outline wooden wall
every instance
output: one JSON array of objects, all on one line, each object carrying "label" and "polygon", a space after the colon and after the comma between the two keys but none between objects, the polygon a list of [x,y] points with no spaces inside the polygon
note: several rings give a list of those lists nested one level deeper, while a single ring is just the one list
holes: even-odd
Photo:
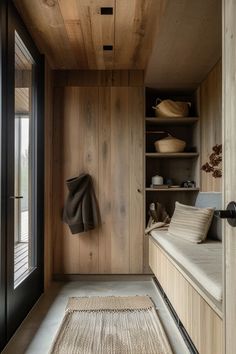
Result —
[{"label": "wooden wall", "polygon": [[[222,64],[221,59],[214,67],[200,86],[200,108],[201,130],[201,165],[207,162],[210,154],[214,145],[222,143]],[[220,192],[221,188],[222,178],[213,178],[211,174],[201,171],[201,190],[204,192]]]},{"label": "wooden wall", "polygon": [[[52,211],[53,231],[53,269],[55,274],[143,274],[148,268],[147,249],[144,245],[144,180],[143,149],[144,140],[143,73],[123,71],[119,72],[77,72],[55,72],[53,138],[53,207]],[[98,229],[79,235],[71,235],[67,225],[63,224],[61,217],[62,210],[67,194],[65,182],[69,177],[75,176],[82,172],[86,172],[92,175],[101,215],[101,225]]]},{"label": "wooden wall", "polygon": [[114,87],[140,86],[144,86],[144,72],[141,70],[54,70],[54,86],[57,87],[75,86],[79,87],[84,86],[109,87],[116,86]]},{"label": "wooden wall", "polygon": [[[223,89],[223,115],[224,167],[225,173],[223,177],[223,206],[225,210],[230,201],[236,201],[236,162],[235,158],[236,150],[236,140],[235,136],[236,128],[236,60],[235,56],[236,50],[236,23],[235,19],[236,7],[236,1],[231,1],[223,0]],[[236,337],[235,333],[236,323],[236,228],[230,226],[228,222],[224,221],[223,225],[224,241],[224,261],[223,285],[224,292],[223,296],[224,300],[223,304],[224,308],[224,354],[234,354],[236,350]]]},{"label": "wooden wall", "polygon": [[51,283],[53,270],[52,267],[52,251],[53,247],[52,240],[52,141],[53,119],[53,74],[48,63],[46,61],[45,66],[45,195],[44,199],[45,201],[44,224],[44,289],[47,290]]}]

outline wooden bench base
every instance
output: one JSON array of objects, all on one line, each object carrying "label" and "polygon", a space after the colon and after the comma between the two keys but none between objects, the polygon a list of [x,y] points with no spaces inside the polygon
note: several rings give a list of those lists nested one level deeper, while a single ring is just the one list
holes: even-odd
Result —
[{"label": "wooden bench base", "polygon": [[192,341],[200,354],[222,354],[223,350],[222,349],[222,319],[219,314],[206,300],[198,291],[186,278],[177,265],[157,243],[151,238],[149,240],[149,264],[152,270],[162,287],[175,310],[178,316],[188,333]]}]

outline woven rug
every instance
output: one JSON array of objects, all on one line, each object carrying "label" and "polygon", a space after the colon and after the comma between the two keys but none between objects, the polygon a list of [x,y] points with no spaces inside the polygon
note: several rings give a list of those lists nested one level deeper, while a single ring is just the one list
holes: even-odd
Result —
[{"label": "woven rug", "polygon": [[128,297],[97,297],[75,298],[69,298],[64,318],[51,350],[51,354],[156,354],[173,354],[164,331],[156,312],[154,304],[148,296],[130,296]]}]

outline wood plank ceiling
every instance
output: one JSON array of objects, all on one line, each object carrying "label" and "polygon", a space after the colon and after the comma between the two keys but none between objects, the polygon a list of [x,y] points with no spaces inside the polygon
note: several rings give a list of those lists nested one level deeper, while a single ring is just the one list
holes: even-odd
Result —
[{"label": "wood plank ceiling", "polygon": [[[165,7],[166,0],[16,0],[14,1],[28,28],[39,48],[47,57],[52,68],[57,69],[113,69],[117,70],[140,69],[145,69],[151,52],[153,39],[154,38]],[[113,14],[101,15],[101,7],[111,7],[113,10]],[[104,51],[103,46],[113,46],[113,50]]]},{"label": "wood plank ceiling", "polygon": [[31,83],[32,63],[31,59],[28,53],[20,39],[17,34],[15,44],[15,113],[20,114],[29,114],[30,106],[30,93]]},{"label": "wood plank ceiling", "polygon": [[154,40],[152,53],[146,71],[145,84],[150,87],[157,87],[161,89],[177,88],[178,89],[196,89],[205,78],[212,68],[221,57],[222,18],[221,9],[222,5],[220,0],[171,0],[166,3],[165,11],[158,33]]}]

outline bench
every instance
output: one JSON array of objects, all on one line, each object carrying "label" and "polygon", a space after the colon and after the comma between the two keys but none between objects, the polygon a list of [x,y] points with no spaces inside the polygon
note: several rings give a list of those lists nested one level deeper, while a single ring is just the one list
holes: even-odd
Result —
[{"label": "bench", "polygon": [[[186,330],[197,350],[202,354],[222,354],[222,257],[221,226],[218,220],[214,218],[207,242],[200,244],[193,244],[186,241],[177,240],[172,236],[168,235],[166,231],[159,231],[154,230],[149,237],[149,263],[153,272]],[[195,206],[203,207],[212,206],[217,208],[221,208],[221,197],[220,193],[200,193]]]}]

